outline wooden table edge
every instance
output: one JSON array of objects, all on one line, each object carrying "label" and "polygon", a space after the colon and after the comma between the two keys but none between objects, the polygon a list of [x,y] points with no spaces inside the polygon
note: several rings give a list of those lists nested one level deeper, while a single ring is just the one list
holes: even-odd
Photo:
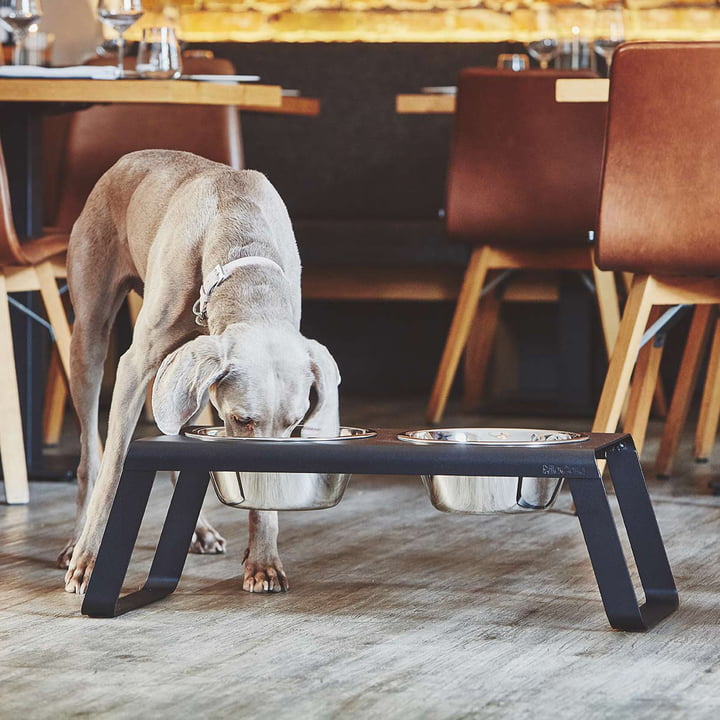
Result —
[{"label": "wooden table edge", "polygon": [[276,85],[248,84],[229,84],[179,80],[120,80],[9,78],[2,77],[0,81],[0,102],[41,102],[136,103],[230,105],[240,108],[281,108],[283,103],[282,88]]},{"label": "wooden table edge", "polygon": [[274,114],[306,116],[316,116],[320,114],[321,104],[319,99],[315,98],[299,96],[282,96],[280,107],[255,106],[249,105],[242,108],[245,111],[260,112]]},{"label": "wooden table edge", "polygon": [[455,112],[455,95],[426,93],[419,94],[400,94],[396,95],[396,114],[451,114]]}]

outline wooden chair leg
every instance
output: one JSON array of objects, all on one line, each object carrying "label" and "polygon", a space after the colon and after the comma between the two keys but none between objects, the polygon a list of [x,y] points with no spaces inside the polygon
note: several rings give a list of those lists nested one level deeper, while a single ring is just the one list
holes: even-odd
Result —
[{"label": "wooden chair leg", "polygon": [[49,364],[43,411],[43,440],[45,445],[57,445],[60,439],[68,396],[68,390],[58,353],[54,349]]},{"label": "wooden chair leg", "polygon": [[465,359],[463,397],[463,408],[467,413],[477,410],[480,406],[499,318],[501,302],[496,292],[490,292],[481,299],[476,313],[472,322],[465,351]]},{"label": "wooden chair leg", "polygon": [[652,412],[654,416],[661,419],[665,419],[667,417],[668,409],[667,397],[662,382],[662,380],[659,376],[654,391],[652,405]]},{"label": "wooden chair leg", "polygon": [[[630,433],[633,437],[638,454],[642,452],[655,391],[658,386],[659,369],[663,351],[664,344],[657,345],[651,340],[640,351],[637,361],[630,391],[630,395],[623,428],[624,432]],[[651,326],[661,315],[661,310],[659,306],[654,306],[652,310],[648,321]]]},{"label": "wooden chair leg", "polygon": [[[127,297],[127,302],[131,325],[134,329],[137,318],[142,307],[143,301],[142,297],[132,290]],[[144,417],[147,422],[154,422],[154,417],[152,407],[152,393],[153,381],[148,385],[144,407]]]},{"label": "wooden chair leg", "polygon": [[593,275],[599,312],[603,334],[604,342],[608,359],[612,356],[612,352],[616,342],[620,325],[620,308],[614,272],[602,271],[596,265],[593,258],[591,257]]},{"label": "wooden chair leg", "polygon": [[67,380],[70,372],[70,345],[71,331],[67,316],[67,310],[58,289],[56,276],[52,261],[47,261],[36,266],[35,270],[43,303],[55,337],[55,351],[51,357],[43,411],[43,439],[46,444],[57,444],[61,435],[64,413],[69,393]]},{"label": "wooden chair leg", "polygon": [[5,275],[0,270],[0,412],[4,421],[0,430],[0,456],[3,472],[6,504],[27,504],[29,500],[29,491],[18,386],[16,373],[10,316]]},{"label": "wooden chair leg", "polygon": [[56,346],[60,357],[62,368],[68,378],[70,374],[70,348],[71,332],[65,309],[59,292],[52,262],[48,261],[36,265],[35,269],[44,306],[55,336]]},{"label": "wooden chair leg", "polygon": [[593,432],[615,432],[617,427],[641,340],[653,303],[653,297],[656,284],[651,276],[644,275],[636,277],[626,305],[613,352],[610,361],[606,378],[599,402],[592,428]]},{"label": "wooden chair leg", "polygon": [[707,373],[698,421],[694,452],[697,461],[703,462],[709,459],[716,438],[720,416],[720,316],[716,321],[708,364]]},{"label": "wooden chair leg", "polygon": [[488,270],[488,249],[484,247],[475,249],[472,254],[466,271],[448,336],[434,384],[426,413],[428,422],[437,423],[442,417],[461,356],[466,344],[472,321],[477,309],[478,303]]},{"label": "wooden chair leg", "polygon": [[657,476],[670,477],[682,431],[686,421],[693,393],[696,386],[701,362],[708,341],[715,310],[713,305],[699,305],[695,308],[676,384],[665,425],[656,463]]}]

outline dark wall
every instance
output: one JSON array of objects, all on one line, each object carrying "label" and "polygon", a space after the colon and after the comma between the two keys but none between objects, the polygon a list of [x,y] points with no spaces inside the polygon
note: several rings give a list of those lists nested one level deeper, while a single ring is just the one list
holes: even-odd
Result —
[{"label": "dark wall", "polygon": [[[423,86],[454,85],[460,69],[470,66],[494,66],[498,53],[523,51],[512,44],[374,44],[352,43],[245,44],[229,43],[212,46],[216,55],[232,60],[238,73],[259,74],[263,82],[296,89],[321,101],[321,114],[315,118],[246,113],[242,119],[247,166],[264,172],[283,195],[292,216],[304,265],[333,261],[362,262],[364,258],[386,263],[466,262],[467,249],[447,243],[439,211],[443,207],[445,176],[452,123],[452,115],[398,115],[395,111],[396,94],[419,92]],[[312,302],[304,304],[303,332],[327,344],[340,365],[344,393],[429,393],[452,316],[453,303],[407,302]],[[520,314],[510,309],[504,314],[520,356],[517,391],[531,403],[534,392],[545,409],[554,394],[567,403],[567,393],[559,388],[568,362],[582,363],[589,383],[592,370],[586,356],[557,359],[564,341],[556,307],[544,306]],[[509,408],[517,404],[516,397],[508,400]]]},{"label": "dark wall", "polygon": [[[498,53],[506,52],[509,46],[500,44],[229,43],[213,45],[214,54],[231,60],[239,73],[258,74],[264,82],[298,90],[321,101],[321,114],[316,117],[291,117],[246,113],[242,119],[247,166],[264,172],[281,192],[292,216],[304,265],[335,261],[362,262],[365,258],[383,262],[465,262],[466,249],[446,245],[442,220],[438,214],[443,205],[445,176],[452,119],[449,115],[408,116],[395,114],[395,97],[397,93],[418,92],[422,86],[454,84],[459,70],[469,65],[494,65]],[[304,303],[303,332],[327,344],[341,365],[344,392],[383,393],[428,392],[452,315],[452,303],[362,302],[311,302]]]},{"label": "dark wall", "polygon": [[443,203],[445,170],[452,118],[448,116],[411,116],[395,114],[395,94],[418,91],[424,85],[453,85],[460,69],[469,65],[494,65],[498,53],[507,51],[507,44],[469,44],[259,43],[245,44],[230,43],[213,46],[217,55],[231,59],[239,73],[259,74],[263,82],[299,89],[303,95],[317,97],[322,101],[321,115],[309,118],[245,114],[243,124],[248,166],[264,171],[277,186],[296,219],[435,219]]}]

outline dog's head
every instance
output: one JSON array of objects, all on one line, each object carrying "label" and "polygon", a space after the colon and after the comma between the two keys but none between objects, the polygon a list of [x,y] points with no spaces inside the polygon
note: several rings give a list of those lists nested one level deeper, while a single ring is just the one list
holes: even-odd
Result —
[{"label": "dog's head", "polygon": [[304,337],[294,329],[239,324],[231,326],[221,335],[201,336],[183,345],[164,360],[158,372],[153,390],[153,409],[158,427],[164,434],[177,434],[210,397],[225,424],[227,434],[233,436],[287,437],[298,424],[303,424],[302,435],[310,437],[335,436],[339,427],[338,389],[340,378],[336,363],[327,349],[319,343]]}]

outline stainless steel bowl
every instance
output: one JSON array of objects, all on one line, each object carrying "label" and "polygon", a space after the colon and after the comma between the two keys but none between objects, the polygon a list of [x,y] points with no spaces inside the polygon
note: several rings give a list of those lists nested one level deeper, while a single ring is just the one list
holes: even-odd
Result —
[{"label": "stainless steel bowl", "polygon": [[[217,471],[210,474],[219,501],[231,507],[260,510],[305,510],[329,508],[339,503],[352,475],[337,473],[286,473]],[[306,443],[369,438],[374,437],[376,433],[370,430],[352,427],[341,427],[338,436],[318,438],[296,436],[283,438],[248,438],[226,437],[224,427],[199,427],[186,430],[185,436],[207,441],[222,439],[240,442],[257,441],[272,443]]]},{"label": "stainless steel bowl", "polygon": [[[423,475],[422,479],[434,507],[442,511],[467,514],[516,513],[548,509],[553,505],[562,485],[562,478]],[[408,431],[398,435],[399,440],[419,444],[445,444],[514,447],[534,447],[546,445],[586,441],[589,435],[565,431],[526,429],[488,428],[451,428]]]}]

